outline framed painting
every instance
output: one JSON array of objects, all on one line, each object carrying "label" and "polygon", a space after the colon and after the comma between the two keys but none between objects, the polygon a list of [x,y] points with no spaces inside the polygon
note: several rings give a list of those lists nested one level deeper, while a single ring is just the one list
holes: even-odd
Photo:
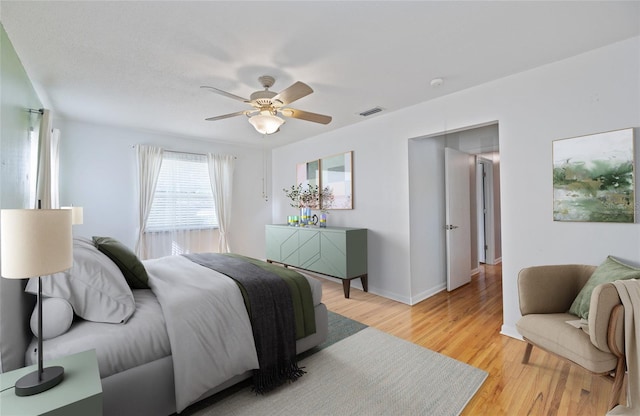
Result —
[{"label": "framed painting", "polygon": [[598,222],[635,223],[634,130],[630,128],[578,137],[563,139],[553,141],[553,217],[555,221]]}]

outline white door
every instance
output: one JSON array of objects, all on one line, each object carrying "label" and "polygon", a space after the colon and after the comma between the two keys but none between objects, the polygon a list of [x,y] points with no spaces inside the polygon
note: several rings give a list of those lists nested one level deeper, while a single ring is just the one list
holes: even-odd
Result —
[{"label": "white door", "polygon": [[477,215],[476,219],[477,223],[477,247],[478,263],[486,263],[486,257],[487,243],[485,226],[486,224],[486,217],[487,211],[485,202],[486,198],[485,193],[485,166],[484,162],[478,162],[476,166],[476,211]]},{"label": "white door", "polygon": [[447,260],[447,290],[451,291],[469,282],[471,278],[470,203],[470,175],[469,154],[450,148],[445,148],[445,199],[446,221],[445,225]]}]

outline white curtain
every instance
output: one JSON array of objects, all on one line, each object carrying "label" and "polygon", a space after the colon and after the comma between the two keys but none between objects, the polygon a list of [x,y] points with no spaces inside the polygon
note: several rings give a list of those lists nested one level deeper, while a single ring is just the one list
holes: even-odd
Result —
[{"label": "white curtain", "polygon": [[144,231],[153,200],[158,177],[161,168],[163,155],[163,149],[158,147],[143,145],[137,145],[137,162],[139,187],[139,232],[138,239],[135,250],[137,255],[143,259],[149,258],[147,237]]},{"label": "white curtain", "polygon": [[60,133],[58,129],[52,130],[52,121],[50,111],[45,109],[42,114],[39,133],[38,154],[38,171],[36,185],[36,206],[33,208],[38,208],[38,201],[41,201],[41,208],[46,209],[54,209],[59,208],[59,139]]},{"label": "white curtain", "polygon": [[235,157],[228,155],[216,155],[209,153],[207,157],[211,184],[219,226],[219,253],[230,252],[229,235],[229,227],[231,216],[233,174],[235,165]]},{"label": "white curtain", "polygon": [[174,230],[152,232],[148,231],[144,233],[146,255],[144,259],[152,259],[172,255],[177,255],[191,253],[217,252],[215,241],[217,240],[218,234],[218,229],[197,229],[193,230],[173,229]]}]

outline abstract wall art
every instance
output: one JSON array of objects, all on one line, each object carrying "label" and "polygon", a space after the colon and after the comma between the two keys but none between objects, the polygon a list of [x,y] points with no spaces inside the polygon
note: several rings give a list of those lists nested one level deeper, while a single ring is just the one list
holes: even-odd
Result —
[{"label": "abstract wall art", "polygon": [[553,141],[553,217],[555,221],[635,223],[634,145],[634,129],[625,129]]}]

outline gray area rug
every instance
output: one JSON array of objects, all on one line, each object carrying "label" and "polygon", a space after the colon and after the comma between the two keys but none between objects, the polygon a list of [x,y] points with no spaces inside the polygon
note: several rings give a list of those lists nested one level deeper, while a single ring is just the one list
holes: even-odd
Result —
[{"label": "gray area rug", "polygon": [[192,414],[200,416],[237,415],[458,415],[477,391],[487,377],[487,373],[474,367],[372,328],[368,327],[301,360],[300,365],[305,367],[308,373],[295,382],[262,396],[258,396],[246,387]]},{"label": "gray area rug", "polygon": [[350,336],[367,327],[367,325],[328,310],[328,333],[327,340],[323,343],[316,346],[303,353],[298,355],[298,359],[301,360],[341,340]]}]

